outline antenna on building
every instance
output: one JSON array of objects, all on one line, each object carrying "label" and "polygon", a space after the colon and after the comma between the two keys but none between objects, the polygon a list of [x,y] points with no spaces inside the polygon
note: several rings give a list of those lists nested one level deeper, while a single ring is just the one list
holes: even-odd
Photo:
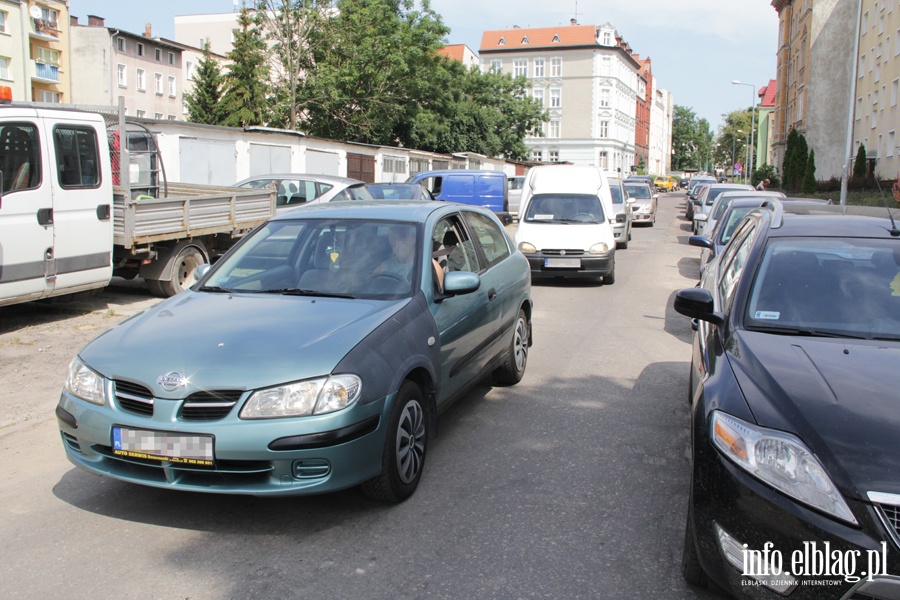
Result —
[{"label": "antenna on building", "polygon": [[578,25],[578,20],[581,15],[578,10],[578,0],[575,0],[575,9],[574,16],[572,24],[574,25]]}]

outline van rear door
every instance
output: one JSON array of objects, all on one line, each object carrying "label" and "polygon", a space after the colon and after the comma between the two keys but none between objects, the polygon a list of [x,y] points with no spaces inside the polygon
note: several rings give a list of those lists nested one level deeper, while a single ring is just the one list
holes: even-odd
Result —
[{"label": "van rear door", "polygon": [[45,172],[47,157],[43,149],[43,134],[37,120],[24,111],[15,111],[0,116],[0,169],[2,176],[0,187],[0,305],[40,298],[48,292],[49,262],[53,254],[53,225],[52,196]]}]

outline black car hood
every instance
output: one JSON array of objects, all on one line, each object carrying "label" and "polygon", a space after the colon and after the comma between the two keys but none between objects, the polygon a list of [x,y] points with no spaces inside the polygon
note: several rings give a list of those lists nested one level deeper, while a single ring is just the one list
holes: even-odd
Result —
[{"label": "black car hood", "polygon": [[788,336],[748,331],[736,331],[729,345],[729,360],[752,413],[761,426],[794,433],[815,453],[844,494],[864,500],[868,491],[900,494],[900,385],[895,373],[900,361],[900,344],[893,342]]}]

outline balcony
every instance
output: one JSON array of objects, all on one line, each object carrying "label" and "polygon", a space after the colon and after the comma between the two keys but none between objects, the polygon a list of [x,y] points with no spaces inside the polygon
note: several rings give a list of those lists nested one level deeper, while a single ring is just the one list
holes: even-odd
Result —
[{"label": "balcony", "polygon": [[59,67],[57,66],[35,61],[35,75],[33,79],[49,83],[59,83]]},{"label": "balcony", "polygon": [[57,22],[35,18],[31,18],[34,25],[34,32],[30,34],[35,37],[39,37],[45,39],[57,40],[61,33],[57,26]]}]

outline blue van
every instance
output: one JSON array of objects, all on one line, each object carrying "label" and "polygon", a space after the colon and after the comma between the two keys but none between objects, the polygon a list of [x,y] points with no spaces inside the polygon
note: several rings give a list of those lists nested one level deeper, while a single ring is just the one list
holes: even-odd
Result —
[{"label": "blue van", "polygon": [[437,170],[417,173],[408,178],[407,183],[418,183],[429,189],[437,200],[441,200],[483,207],[493,211],[504,224],[512,221],[509,211],[506,173],[501,171],[479,170]]}]

